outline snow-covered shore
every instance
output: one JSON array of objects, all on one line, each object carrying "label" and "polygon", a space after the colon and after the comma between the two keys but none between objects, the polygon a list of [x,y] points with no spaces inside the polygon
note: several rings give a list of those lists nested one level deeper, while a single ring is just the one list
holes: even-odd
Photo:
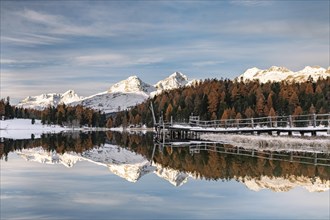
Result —
[{"label": "snow-covered shore", "polygon": [[31,138],[32,133],[36,139],[37,138],[41,136],[41,134],[46,133],[57,133],[68,130],[72,130],[72,128],[60,127],[62,126],[56,125],[42,125],[41,121],[36,119],[34,124],[31,123],[31,119],[12,119],[8,120],[1,120],[0,123],[0,138],[21,139],[26,139]]}]

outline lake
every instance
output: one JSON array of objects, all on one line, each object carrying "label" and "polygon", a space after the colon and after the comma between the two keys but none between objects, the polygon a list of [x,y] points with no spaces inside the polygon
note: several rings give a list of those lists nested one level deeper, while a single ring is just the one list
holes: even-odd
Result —
[{"label": "lake", "polygon": [[311,152],[261,151],[242,148],[224,144],[212,143],[204,143],[165,145],[154,143],[152,133],[135,133],[97,132],[83,133],[44,134],[39,138],[17,140],[3,139],[0,146],[1,164],[1,219],[329,219],[330,195],[330,155],[322,152]]}]

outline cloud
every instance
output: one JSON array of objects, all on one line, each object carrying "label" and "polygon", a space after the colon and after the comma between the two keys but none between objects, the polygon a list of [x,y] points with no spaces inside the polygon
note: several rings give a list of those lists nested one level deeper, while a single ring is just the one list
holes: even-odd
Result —
[{"label": "cloud", "polygon": [[268,6],[272,4],[274,2],[270,0],[233,0],[229,2],[234,5],[250,7],[261,6]]},{"label": "cloud", "polygon": [[19,15],[31,22],[35,23],[40,25],[38,26],[40,30],[45,29],[49,33],[63,35],[68,35],[89,36],[94,36],[99,34],[99,31],[96,30],[90,26],[86,25],[78,25],[71,22],[67,18],[60,15],[55,15],[47,14],[28,9],[26,9],[22,12],[19,12]]},{"label": "cloud", "polygon": [[225,62],[223,61],[213,61],[209,60],[211,61],[207,61],[193,62],[192,64],[193,66],[202,67],[215,65],[222,64]]},{"label": "cloud", "polygon": [[78,56],[73,59],[73,62],[75,62],[79,65],[84,65],[103,66],[107,66],[118,67],[122,66],[143,65],[148,65],[161,62],[163,59],[160,57],[150,56],[142,54],[140,55],[128,55],[129,53],[124,54],[114,53],[107,53],[105,54],[98,54],[90,55]]}]

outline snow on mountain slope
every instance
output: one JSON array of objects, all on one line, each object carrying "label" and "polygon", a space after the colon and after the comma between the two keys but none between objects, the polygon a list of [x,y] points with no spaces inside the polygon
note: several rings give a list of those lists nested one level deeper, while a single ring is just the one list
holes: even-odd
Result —
[{"label": "snow on mountain slope", "polygon": [[74,102],[79,101],[83,99],[83,97],[79,97],[73,90],[68,90],[68,91],[62,94],[58,93],[52,93],[44,94],[37,96],[29,96],[21,101],[17,106],[18,107],[27,108],[31,108],[41,110],[49,106],[55,106],[55,107],[59,104],[63,104],[61,103],[68,104]]},{"label": "snow on mountain slope", "polygon": [[72,104],[70,105],[75,105],[80,104],[86,107],[92,108],[107,113],[120,111],[136,105],[143,102],[144,101],[149,98],[149,95],[144,92],[135,92],[123,93],[119,92],[113,93],[104,92],[90,97],[88,97],[83,100],[79,102],[70,103]]},{"label": "snow on mountain slope", "polygon": [[269,81],[274,82],[272,81],[278,82],[282,81],[295,82],[303,82],[307,81],[310,76],[314,79],[312,80],[316,80],[320,77],[323,78],[330,77],[330,66],[327,70],[321,67],[317,66],[307,66],[303,69],[299,71],[295,72],[292,71],[284,67],[281,67],[273,66],[266,70],[261,70],[255,67],[247,70],[242,74],[238,77],[236,79],[240,81],[241,80],[245,81],[248,80],[259,80],[261,84],[262,83],[265,83]]},{"label": "snow on mountain slope", "polygon": [[78,102],[71,103],[71,105],[75,105],[80,104],[87,107],[99,110],[106,113],[115,112],[126,109],[130,107],[134,106],[148,99],[151,92],[155,91],[154,87],[144,82],[136,76],[132,76],[127,79],[119,82],[111,86],[109,90],[86,98]]},{"label": "snow on mountain slope", "polygon": [[119,82],[110,87],[111,88],[107,91],[110,93],[138,93],[143,92],[147,94],[149,94],[157,89],[154,88],[154,87],[144,82],[136,76],[132,76],[127,79]]},{"label": "snow on mountain slope", "polygon": [[158,94],[165,90],[173,89],[185,86],[189,83],[187,77],[181,73],[175,72],[164,80],[158,82],[155,87],[148,84],[144,82],[136,76],[132,76],[113,85],[108,91],[91,96],[84,99],[78,102],[72,103],[72,105],[81,104],[86,107],[88,107],[109,113],[127,109],[141,103],[150,97]]},{"label": "snow on mountain slope", "polygon": [[187,85],[189,82],[187,76],[186,76],[179,72],[175,72],[168,77],[167,78],[156,83],[154,86],[159,91],[169,90],[174,89]]},{"label": "snow on mountain slope", "polygon": [[32,108],[41,110],[49,106],[56,106],[61,103],[69,104],[74,106],[80,104],[87,107],[102,111],[106,113],[109,113],[127,109],[138,104],[155,95],[159,94],[163,91],[196,84],[199,81],[195,80],[189,82],[187,77],[181,73],[176,72],[165,79],[158,82],[155,86],[149,85],[136,76],[132,76],[113,85],[106,91],[84,98],[78,96],[74,91],[70,90],[62,94],[51,93],[49,94],[43,94],[39,96],[28,97],[20,102],[17,106],[25,108]]}]

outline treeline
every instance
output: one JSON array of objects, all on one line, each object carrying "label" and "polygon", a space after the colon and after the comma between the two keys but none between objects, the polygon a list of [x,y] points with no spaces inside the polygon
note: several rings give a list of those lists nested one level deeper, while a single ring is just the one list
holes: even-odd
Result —
[{"label": "treeline", "polygon": [[108,126],[123,126],[145,124],[152,127],[152,115],[149,108],[152,101],[156,117],[163,116],[166,121],[170,121],[171,115],[175,121],[180,121],[187,120],[191,114],[198,116],[203,120],[228,119],[236,119],[268,116],[297,115],[316,113],[326,113],[330,112],[330,76],[326,79],[320,79],[315,82],[311,79],[304,83],[270,82],[261,84],[257,81],[242,82],[227,80],[208,79],[191,87],[183,88],[167,91],[127,111],[122,111],[115,116],[110,118]]},{"label": "treeline", "polygon": [[106,136],[105,132],[90,132],[86,133],[80,132],[70,133],[46,134],[42,134],[40,138],[22,139],[17,140],[9,139],[4,139],[0,144],[0,159],[8,160],[8,153],[10,152],[19,151],[24,149],[28,149],[32,148],[41,147],[45,150],[50,152],[55,151],[58,153],[62,154],[66,152],[72,152],[81,153],[92,148],[102,146],[105,144]]},{"label": "treeline", "polygon": [[64,126],[73,126],[77,127],[81,126],[98,127],[105,127],[106,123],[106,116],[105,114],[90,108],[86,108],[81,105],[73,106],[68,106],[64,104],[61,104],[56,107],[50,106],[42,110],[19,108],[11,105],[9,97],[6,99],[0,99],[0,117],[4,117],[6,119],[20,118],[29,119],[34,123],[34,119],[38,119],[41,120],[42,124],[56,124]]}]

